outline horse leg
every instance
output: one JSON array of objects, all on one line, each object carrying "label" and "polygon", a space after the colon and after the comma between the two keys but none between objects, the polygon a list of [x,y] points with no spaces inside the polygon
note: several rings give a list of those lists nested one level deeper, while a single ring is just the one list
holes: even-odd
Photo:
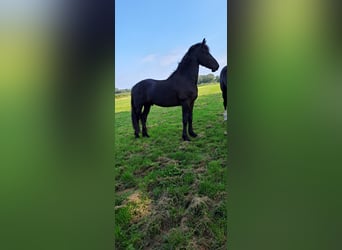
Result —
[{"label": "horse leg", "polygon": [[184,141],[190,141],[190,140],[187,134],[187,125],[189,118],[190,112],[190,108],[188,103],[187,102],[183,102],[185,103],[182,103],[182,118],[183,126],[182,137]]},{"label": "horse leg", "polygon": [[224,90],[222,92],[222,96],[224,101],[223,102],[224,108],[226,111],[227,107],[227,90],[225,87]]},{"label": "horse leg", "polygon": [[188,119],[189,125],[188,129],[189,135],[193,137],[197,137],[197,135],[193,130],[192,123],[193,113],[193,109],[195,100],[191,102],[190,107],[190,111]]},{"label": "horse leg", "polygon": [[138,107],[132,107],[131,114],[132,122],[134,130],[135,138],[139,138],[140,128],[139,124],[139,120],[141,116],[141,111],[142,107],[140,106]]},{"label": "horse leg", "polygon": [[142,136],[145,137],[150,137],[147,132],[146,121],[147,121],[147,117],[149,113],[151,105],[147,104],[145,106],[144,104],[144,109],[141,117],[142,125]]},{"label": "horse leg", "polygon": [[224,120],[227,120],[227,89],[226,86],[222,92],[223,101],[224,111]]}]

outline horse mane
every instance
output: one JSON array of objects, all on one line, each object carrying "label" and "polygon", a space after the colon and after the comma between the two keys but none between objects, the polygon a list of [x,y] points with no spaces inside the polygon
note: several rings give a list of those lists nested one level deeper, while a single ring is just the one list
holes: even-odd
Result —
[{"label": "horse mane", "polygon": [[[169,76],[169,78],[173,76],[179,72],[181,72],[184,68],[188,68],[188,66],[191,62],[193,58],[193,53],[195,49],[196,48],[202,45],[202,43],[198,43],[191,46],[183,57],[181,61],[179,62],[177,67],[175,71]],[[205,45],[208,49],[209,50],[208,46],[206,45]]]}]

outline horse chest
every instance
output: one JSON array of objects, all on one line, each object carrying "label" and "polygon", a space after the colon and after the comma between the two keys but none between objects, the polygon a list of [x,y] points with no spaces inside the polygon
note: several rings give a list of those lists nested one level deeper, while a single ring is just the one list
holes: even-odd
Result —
[{"label": "horse chest", "polygon": [[197,88],[186,88],[178,92],[178,96],[180,100],[185,100],[187,99],[194,100],[196,99],[198,95],[198,91]]}]

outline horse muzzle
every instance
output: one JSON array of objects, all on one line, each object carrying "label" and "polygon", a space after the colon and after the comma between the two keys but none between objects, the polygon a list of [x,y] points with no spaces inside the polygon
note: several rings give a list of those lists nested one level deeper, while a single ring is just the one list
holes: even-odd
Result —
[{"label": "horse muzzle", "polygon": [[212,72],[214,72],[218,70],[219,69],[219,65],[216,60],[215,60],[213,64],[214,67],[212,68]]},{"label": "horse muzzle", "polygon": [[218,70],[219,66],[218,66],[214,68],[212,68],[212,72],[214,72]]}]

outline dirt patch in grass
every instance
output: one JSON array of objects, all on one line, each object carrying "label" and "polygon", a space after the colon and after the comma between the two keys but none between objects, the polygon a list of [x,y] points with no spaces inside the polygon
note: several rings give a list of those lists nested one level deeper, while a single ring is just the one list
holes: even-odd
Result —
[{"label": "dirt patch in grass", "polygon": [[162,156],[161,156],[157,158],[155,162],[157,163],[159,167],[164,167],[170,165],[179,165],[179,161],[177,160]]},{"label": "dirt patch in grass", "polygon": [[133,191],[134,191],[134,188],[130,188],[126,189],[116,192],[116,196],[121,196]]},{"label": "dirt patch in grass", "polygon": [[150,165],[148,166],[143,166],[140,168],[134,171],[134,175],[138,177],[142,177],[146,176],[149,172],[153,171],[154,167]]},{"label": "dirt patch in grass", "polygon": [[203,245],[203,240],[202,240],[198,238],[192,238],[189,243],[189,249],[204,250],[208,250],[210,249],[207,244],[206,242],[205,244],[205,241]]},{"label": "dirt patch in grass", "polygon": [[[151,208],[151,212],[146,219],[146,223],[143,226],[142,230],[146,232],[145,239],[146,244],[144,249],[157,249],[159,245],[172,244],[178,244],[176,249],[213,249],[210,243],[210,239],[214,236],[210,226],[213,222],[211,218],[209,217],[210,211],[214,206],[213,202],[210,198],[205,196],[201,197],[197,196],[189,195],[183,199],[179,200],[164,193]],[[191,240],[185,241],[186,236],[190,236]],[[174,212],[176,211],[183,211],[180,213]]]},{"label": "dirt patch in grass", "polygon": [[207,168],[203,166],[193,169],[193,173],[198,174],[202,174],[207,172]]},{"label": "dirt patch in grass", "polygon": [[[131,221],[132,223],[136,223],[138,221],[143,217],[148,216],[151,212],[151,200],[146,197],[143,197],[141,192],[137,190],[136,190],[131,194],[123,201],[121,205],[117,206],[115,206],[115,210],[125,207],[129,207],[130,212],[131,216]],[[126,188],[125,193],[130,192],[133,190],[131,189],[127,189]],[[122,195],[125,192],[121,192]]]}]

